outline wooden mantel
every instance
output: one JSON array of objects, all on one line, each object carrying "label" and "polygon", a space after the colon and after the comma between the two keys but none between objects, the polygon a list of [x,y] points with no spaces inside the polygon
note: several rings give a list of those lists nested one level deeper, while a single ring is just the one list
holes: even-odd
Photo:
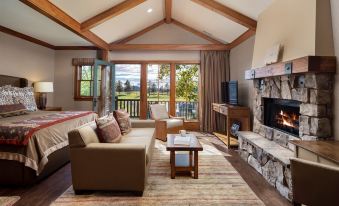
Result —
[{"label": "wooden mantel", "polygon": [[306,56],[301,58],[295,59],[290,61],[277,63],[265,66],[260,68],[252,69],[245,71],[245,80],[249,80],[267,77],[286,75],[292,74],[305,73],[313,72],[314,73],[336,73],[336,56]]}]

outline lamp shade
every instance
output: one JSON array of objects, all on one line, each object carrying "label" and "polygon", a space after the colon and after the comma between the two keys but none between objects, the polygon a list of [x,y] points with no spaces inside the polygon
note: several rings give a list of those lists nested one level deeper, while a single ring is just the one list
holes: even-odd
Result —
[{"label": "lamp shade", "polygon": [[34,88],[35,92],[46,93],[53,92],[53,82],[37,82],[35,83],[34,84]]}]

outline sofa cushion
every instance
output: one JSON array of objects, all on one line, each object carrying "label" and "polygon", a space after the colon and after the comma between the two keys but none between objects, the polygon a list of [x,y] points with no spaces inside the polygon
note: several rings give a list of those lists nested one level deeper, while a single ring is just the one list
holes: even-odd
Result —
[{"label": "sofa cushion", "polygon": [[82,126],[69,132],[68,135],[69,143],[70,147],[74,148],[75,147],[84,147],[88,144],[93,143],[99,143],[99,140],[96,132],[97,128],[96,123],[93,121]]},{"label": "sofa cushion", "polygon": [[130,132],[132,128],[131,127],[131,121],[129,113],[124,110],[115,110],[113,113],[115,118],[117,121],[119,125],[121,132],[121,134],[125,135],[129,133]]},{"label": "sofa cushion", "polygon": [[174,119],[168,119],[164,120],[167,122],[167,128],[171,128],[184,126],[183,125],[183,120],[179,119],[172,118]]},{"label": "sofa cushion", "polygon": [[113,116],[113,114],[109,114],[109,115],[102,118],[97,119],[96,122],[98,131],[98,135],[100,142],[105,143],[119,143],[121,140],[121,136],[122,138],[121,132],[119,126],[117,122]]},{"label": "sofa cushion", "polygon": [[[150,136],[142,136],[136,137],[128,136],[130,137],[124,136],[122,137],[121,142],[121,143],[137,145],[145,145],[146,147],[146,164],[148,164],[151,160],[153,149],[153,139],[152,135]],[[134,130],[133,128],[132,132]]]}]

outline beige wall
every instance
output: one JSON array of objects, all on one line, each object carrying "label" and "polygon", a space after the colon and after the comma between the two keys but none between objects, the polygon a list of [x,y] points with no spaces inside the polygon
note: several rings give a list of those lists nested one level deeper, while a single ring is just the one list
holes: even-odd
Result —
[{"label": "beige wall", "polygon": [[[55,51],[47,48],[0,32],[0,74],[21,77],[28,79],[30,83],[38,81],[54,81],[54,55]],[[53,106],[53,93],[48,94],[48,106]]]},{"label": "beige wall", "polygon": [[334,135],[337,140],[339,140],[339,91],[339,73],[338,75],[339,69],[339,1],[337,0],[331,0],[332,17],[333,31],[335,54],[337,58],[337,73],[335,77],[335,82],[334,101]]},{"label": "beige wall", "polygon": [[200,52],[198,51],[113,51],[111,52],[110,53],[110,59],[113,60],[200,60]]},{"label": "beige wall", "polygon": [[252,91],[253,85],[252,81],[246,80],[245,81],[244,76],[245,70],[251,69],[252,62],[254,45],[254,41],[255,37],[252,37],[247,40],[241,44],[231,50],[230,55],[230,79],[233,80],[238,80],[239,94],[239,104],[253,108],[252,107],[253,98]]},{"label": "beige wall", "polygon": [[276,0],[259,16],[258,21],[252,67],[260,67],[264,65],[264,59],[267,51],[275,45],[281,43],[284,48],[281,61],[285,61],[308,55],[333,55],[333,42],[331,32],[332,32],[329,7],[329,0]]},{"label": "beige wall", "polygon": [[56,51],[55,54],[55,93],[54,91],[55,98],[54,102],[55,106],[61,106],[65,110],[91,110],[92,105],[90,101],[74,101],[74,68],[72,65],[72,58],[96,58],[96,51],[79,51]]}]

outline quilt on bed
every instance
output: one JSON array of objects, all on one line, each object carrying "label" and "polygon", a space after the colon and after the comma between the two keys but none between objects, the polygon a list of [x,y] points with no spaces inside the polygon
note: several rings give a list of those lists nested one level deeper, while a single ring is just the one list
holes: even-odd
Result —
[{"label": "quilt on bed", "polygon": [[77,111],[67,112],[46,112],[38,111],[30,114],[0,119],[0,159],[12,160],[21,162],[36,171],[37,175],[42,171],[44,167],[48,162],[48,155],[59,149],[60,149],[68,145],[68,132],[75,128],[87,123],[95,120],[97,114],[90,112]]}]

